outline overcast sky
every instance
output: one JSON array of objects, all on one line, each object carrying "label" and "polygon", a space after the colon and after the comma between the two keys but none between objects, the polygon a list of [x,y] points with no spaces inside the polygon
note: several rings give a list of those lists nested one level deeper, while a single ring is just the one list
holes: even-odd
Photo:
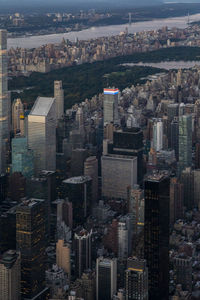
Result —
[{"label": "overcast sky", "polygon": [[61,7],[78,10],[77,9],[91,8],[95,8],[100,9],[98,8],[106,9],[104,8],[112,9],[112,4],[114,8],[131,6],[131,7],[152,5],[159,4],[166,2],[176,2],[193,3],[195,2],[200,4],[200,0],[143,0],[0,0],[0,12],[6,9],[9,13],[18,10],[16,9],[22,10],[26,10],[27,8],[31,9],[40,11],[40,8],[52,10],[57,10],[55,9]]}]

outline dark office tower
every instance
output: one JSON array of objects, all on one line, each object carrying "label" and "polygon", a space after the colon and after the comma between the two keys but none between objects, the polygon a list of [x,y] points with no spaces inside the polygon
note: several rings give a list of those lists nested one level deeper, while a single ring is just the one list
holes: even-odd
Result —
[{"label": "dark office tower", "polygon": [[115,294],[117,290],[117,259],[115,258],[111,259],[111,258],[98,257],[96,263],[96,300],[110,300]]},{"label": "dark office tower", "polygon": [[1,204],[5,199],[7,194],[7,175],[3,174],[0,174],[0,206]]},{"label": "dark office tower", "polygon": [[91,184],[92,182],[91,177],[87,176],[81,176],[79,177],[74,177],[67,179],[63,181],[63,198],[68,198],[71,203],[72,201],[73,213],[73,221],[76,225],[81,224],[83,224],[89,214],[91,210],[92,199],[91,198]]},{"label": "dark office tower", "polygon": [[82,176],[84,173],[84,163],[86,159],[88,156],[87,150],[85,149],[74,149],[73,151],[72,149],[71,166],[71,176],[73,177],[78,176]]},{"label": "dark office tower", "polygon": [[45,201],[45,227],[46,237],[49,237],[50,231],[50,223],[51,207],[51,203],[56,200],[56,182],[55,184],[56,179],[55,172],[52,171],[42,170],[37,177],[31,177],[33,178],[27,180],[26,191],[27,197],[31,198],[44,199]]},{"label": "dark office tower", "polygon": [[88,269],[91,269],[91,261],[92,241],[92,231],[88,232],[87,230],[83,229],[77,231],[74,236],[74,240],[75,260],[75,266],[76,266],[75,270],[76,276],[80,278],[83,272]]},{"label": "dark office tower", "polygon": [[57,200],[57,224],[64,222],[66,225],[72,229],[73,221],[73,213],[72,202],[69,202],[68,199],[62,200],[64,199],[59,199],[61,200]]},{"label": "dark office tower", "polygon": [[171,132],[170,136],[171,140],[170,145],[171,149],[175,150],[175,154],[177,162],[179,159],[179,123],[178,118],[175,118],[171,123]]},{"label": "dark office tower", "polygon": [[0,216],[0,258],[2,254],[10,249],[15,249],[16,247],[16,206],[14,207],[12,207],[5,212],[1,213]]},{"label": "dark office tower", "polygon": [[129,258],[127,261],[127,269],[125,272],[125,300],[139,300],[143,299],[144,300],[148,300],[148,269],[145,260],[140,260],[134,257],[135,258]]},{"label": "dark office tower", "polygon": [[91,156],[87,158],[84,164],[84,175],[86,176],[90,176],[92,179],[92,200],[94,204],[97,203],[98,197],[98,161],[96,157],[95,156]]},{"label": "dark office tower", "polygon": [[192,116],[190,115],[184,115],[179,117],[179,174],[187,167],[191,167],[192,163]]},{"label": "dark office tower", "polygon": [[170,225],[172,225],[172,227],[177,219],[182,219],[183,217],[183,210],[184,206],[183,202],[184,198],[184,188],[183,184],[179,182],[177,178],[171,178],[170,183]]},{"label": "dark office tower", "polygon": [[195,169],[200,169],[200,143],[196,143],[195,148]]},{"label": "dark office tower", "polygon": [[144,257],[147,261],[149,285],[149,300],[169,300],[169,203],[170,181],[168,176],[163,173],[155,173],[148,176],[144,182],[145,192],[145,206],[144,249]]},{"label": "dark office tower", "polygon": [[9,129],[10,99],[8,92],[8,88],[7,67],[7,32],[4,30],[0,30],[0,174],[5,173],[6,169],[7,153],[8,144],[9,140]]},{"label": "dark office tower", "polygon": [[137,172],[138,180],[139,184],[142,181],[143,177],[143,147],[144,149],[143,140],[143,133],[141,129],[139,128],[133,128],[129,129],[127,128],[122,131],[115,131],[113,135],[113,153],[115,154],[132,156],[137,157]]},{"label": "dark office tower", "polygon": [[8,194],[11,199],[11,200],[15,201],[20,202],[20,199],[25,197],[26,187],[26,179],[20,172],[16,172],[11,175],[10,174],[9,181],[9,190]]},{"label": "dark office tower", "polygon": [[184,192],[184,206],[189,210],[193,208],[194,206],[194,172],[190,169],[192,168],[186,168],[181,174],[180,182],[183,184]]},{"label": "dark office tower", "polygon": [[169,123],[171,123],[173,121],[174,117],[177,117],[178,115],[179,109],[179,105],[176,103],[171,103],[173,104],[169,104],[167,107],[167,114]]},{"label": "dark office tower", "polygon": [[45,259],[45,204],[44,200],[32,199],[23,202],[17,207],[16,216],[16,232],[17,248],[21,253],[21,292],[23,299],[37,299],[37,295],[44,291],[45,269],[44,263]]}]

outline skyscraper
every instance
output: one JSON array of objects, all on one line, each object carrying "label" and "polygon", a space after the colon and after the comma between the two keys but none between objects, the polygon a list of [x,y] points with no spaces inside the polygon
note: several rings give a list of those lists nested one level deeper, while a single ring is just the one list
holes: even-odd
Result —
[{"label": "skyscraper", "polygon": [[111,123],[118,124],[119,120],[118,119],[118,102],[119,90],[114,88],[114,89],[109,88],[105,88],[104,91],[104,99],[103,103],[104,117],[104,124]]},{"label": "skyscraper", "polygon": [[169,199],[170,183],[169,176],[165,175],[165,173],[155,173],[148,176],[145,180],[145,218],[144,251],[144,257],[147,261],[149,284],[149,299],[152,300],[169,300]]},{"label": "skyscraper", "polygon": [[58,242],[56,244],[56,261],[57,265],[65,271],[68,276],[68,278],[70,278],[71,272],[71,266],[70,257],[71,249],[70,244],[65,243],[64,240],[58,240]]},{"label": "skyscraper", "polygon": [[140,260],[136,258],[132,257],[134,258],[129,258],[127,261],[127,269],[125,272],[125,300],[148,300],[148,269],[145,260]]},{"label": "skyscraper", "polygon": [[45,209],[44,200],[33,199],[23,201],[17,208],[16,215],[16,240],[17,248],[21,253],[21,280],[22,285],[21,288],[21,292],[22,296],[26,299],[31,299],[35,297],[44,290],[45,270]]},{"label": "skyscraper", "polygon": [[19,172],[20,172],[27,178],[29,178],[33,176],[34,174],[34,160],[33,151],[29,149],[28,148],[28,143],[27,138],[23,137],[17,137],[12,139],[12,173]]},{"label": "skyscraper", "polygon": [[74,177],[67,179],[63,181],[63,198],[69,197],[68,198],[71,203],[72,201],[73,215],[73,222],[76,224],[83,224],[86,219],[91,211],[92,202],[91,197],[91,184],[92,182],[91,177],[87,176],[80,176],[78,177]]},{"label": "skyscraper", "polygon": [[183,115],[179,117],[179,174],[187,167],[191,167],[192,163],[192,116],[190,115]]},{"label": "skyscraper", "polygon": [[91,261],[92,241],[92,231],[88,232],[87,230],[83,229],[82,229],[75,233],[74,238],[75,261],[76,269],[76,275],[80,278],[83,272],[88,269],[91,269]]},{"label": "skyscraper", "polygon": [[156,119],[154,120],[153,129],[153,146],[154,150],[159,151],[163,149],[163,123],[161,119]]},{"label": "skyscraper", "polygon": [[9,111],[8,111],[10,107],[10,98],[8,92],[7,68],[7,32],[4,30],[0,30],[0,84],[0,173],[5,173],[6,169],[7,153],[9,137]]},{"label": "skyscraper", "polygon": [[110,153],[118,154],[126,156],[132,156],[137,157],[137,177],[139,184],[143,179],[143,151],[144,147],[143,140],[143,133],[141,129],[136,127],[134,128],[129,128],[131,129],[126,128],[122,130],[118,130],[113,133],[113,147],[111,151],[107,151]]},{"label": "skyscraper", "polygon": [[62,119],[62,118],[64,114],[64,91],[62,87],[62,81],[54,81],[54,96],[56,104],[56,120],[58,120]]},{"label": "skyscraper", "polygon": [[177,178],[173,177],[170,181],[170,225],[172,225],[172,227],[177,219],[181,219],[183,218],[184,206],[184,188],[183,184],[179,182]]},{"label": "skyscraper", "polygon": [[55,171],[56,167],[56,114],[55,99],[53,98],[38,97],[28,117],[28,147],[33,150],[34,156],[34,167],[36,176],[41,170]]},{"label": "skyscraper", "polygon": [[137,158],[132,156],[111,154],[102,156],[101,160],[102,172],[102,196],[106,198],[121,199],[127,200],[127,189],[130,185],[131,189],[137,182]]},{"label": "skyscraper", "polygon": [[117,290],[117,259],[115,258],[111,259],[111,258],[98,257],[96,263],[96,299],[99,300],[110,300],[115,294]]},{"label": "skyscraper", "polygon": [[16,99],[13,101],[12,108],[12,129],[16,135],[16,133],[17,133],[21,133],[19,134],[24,135],[24,108],[21,99]]},{"label": "skyscraper", "polygon": [[0,260],[0,300],[20,300],[21,298],[20,292],[20,288],[21,282],[20,284],[21,276],[21,263],[20,254],[17,252],[13,250],[8,250],[8,251],[4,253]]},{"label": "skyscraper", "polygon": [[91,156],[87,158],[84,164],[84,175],[86,176],[90,176],[92,179],[92,199],[93,203],[96,203],[98,198],[98,161],[96,157],[95,156]]}]

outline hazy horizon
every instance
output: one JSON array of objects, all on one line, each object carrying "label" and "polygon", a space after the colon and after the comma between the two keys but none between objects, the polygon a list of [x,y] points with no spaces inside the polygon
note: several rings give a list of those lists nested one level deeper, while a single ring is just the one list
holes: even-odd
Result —
[{"label": "hazy horizon", "polygon": [[47,11],[52,12],[57,10],[62,9],[70,11],[77,11],[83,9],[88,9],[92,8],[97,9],[107,10],[126,8],[130,7],[130,8],[146,6],[161,5],[165,3],[189,3],[199,3],[200,5],[200,0],[183,0],[179,1],[175,0],[139,0],[141,1],[135,0],[29,0],[0,0],[1,2],[0,8],[2,13],[6,12],[11,13],[18,11],[19,12],[38,12]]}]

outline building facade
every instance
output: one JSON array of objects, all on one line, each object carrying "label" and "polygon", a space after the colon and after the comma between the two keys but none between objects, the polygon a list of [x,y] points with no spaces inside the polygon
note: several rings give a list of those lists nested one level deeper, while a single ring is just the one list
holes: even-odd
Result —
[{"label": "building facade", "polygon": [[3,254],[1,259],[0,260],[0,300],[20,300],[21,298],[20,289],[21,291],[21,261],[20,254],[14,250],[9,250]]},{"label": "building facade", "polygon": [[0,173],[5,173],[6,170],[7,154],[9,142],[9,132],[10,126],[9,122],[10,106],[10,96],[8,92],[8,88],[7,67],[7,32],[4,30],[0,30],[0,75],[1,73],[0,82]]},{"label": "building facade", "polygon": [[55,99],[53,98],[38,97],[28,117],[28,145],[29,149],[33,150],[34,158],[34,165],[35,175],[36,175],[43,170],[56,171],[56,112]]},{"label": "building facade", "polygon": [[149,284],[149,299],[152,300],[169,300],[169,204],[170,182],[168,175],[165,175],[165,173],[156,173],[148,176],[145,180],[144,186],[145,188],[145,214],[144,237],[144,257],[147,261]]}]

